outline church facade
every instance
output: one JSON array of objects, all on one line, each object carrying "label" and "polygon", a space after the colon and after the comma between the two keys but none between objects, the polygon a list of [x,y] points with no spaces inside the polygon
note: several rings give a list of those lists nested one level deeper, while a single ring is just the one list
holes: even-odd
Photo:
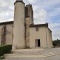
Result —
[{"label": "church facade", "polygon": [[15,8],[14,11],[14,21],[0,23],[0,44],[12,44],[14,50],[15,49],[30,48],[35,48],[40,47],[45,48],[49,48],[53,47],[52,42],[52,31],[48,28],[48,24],[47,23],[45,24],[36,24],[36,26],[33,22],[33,9],[31,4],[29,4],[25,6],[25,2],[24,4],[23,0],[16,0],[15,4],[14,2],[15,7],[13,8]]}]

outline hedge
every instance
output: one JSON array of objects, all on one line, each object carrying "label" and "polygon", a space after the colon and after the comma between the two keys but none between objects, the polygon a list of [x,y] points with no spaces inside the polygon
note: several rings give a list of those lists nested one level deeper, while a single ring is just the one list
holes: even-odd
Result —
[{"label": "hedge", "polygon": [[5,54],[10,53],[12,49],[12,45],[7,45],[3,46],[0,46],[0,56],[3,56]]}]

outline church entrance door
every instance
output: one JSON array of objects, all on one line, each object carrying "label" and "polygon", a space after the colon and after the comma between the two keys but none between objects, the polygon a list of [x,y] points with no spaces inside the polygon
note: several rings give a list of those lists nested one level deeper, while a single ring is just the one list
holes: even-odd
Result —
[{"label": "church entrance door", "polygon": [[40,39],[36,39],[35,41],[35,45],[36,47],[40,47]]}]

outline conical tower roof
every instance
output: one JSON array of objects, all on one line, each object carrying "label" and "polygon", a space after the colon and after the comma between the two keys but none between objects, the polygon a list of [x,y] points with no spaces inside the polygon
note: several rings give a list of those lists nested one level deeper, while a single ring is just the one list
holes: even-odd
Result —
[{"label": "conical tower roof", "polygon": [[15,0],[18,1],[24,1],[22,0]]},{"label": "conical tower roof", "polygon": [[15,3],[20,2],[24,3],[25,4],[23,1],[24,0],[16,0],[14,4],[15,6]]}]

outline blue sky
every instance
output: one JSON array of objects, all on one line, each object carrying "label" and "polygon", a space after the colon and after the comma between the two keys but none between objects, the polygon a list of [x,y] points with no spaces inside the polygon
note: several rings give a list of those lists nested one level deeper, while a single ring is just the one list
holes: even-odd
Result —
[{"label": "blue sky", "polygon": [[[47,23],[49,23],[49,27],[52,31],[52,36],[53,40],[58,39],[60,39],[60,0],[25,0],[23,1],[27,4],[32,4],[34,12],[34,23],[37,24],[41,24],[49,22]],[[15,0],[0,0],[0,22],[4,22],[2,21],[6,22],[4,21],[10,21],[14,20],[14,4]]]}]

